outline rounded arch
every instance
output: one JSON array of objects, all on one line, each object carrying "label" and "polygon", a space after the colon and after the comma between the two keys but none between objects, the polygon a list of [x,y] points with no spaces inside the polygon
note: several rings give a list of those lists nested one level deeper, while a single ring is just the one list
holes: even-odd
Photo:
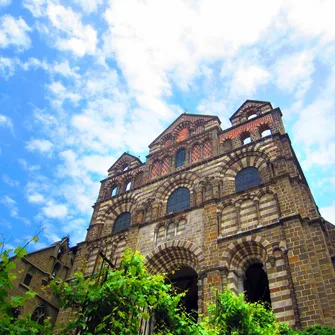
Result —
[{"label": "rounded arch", "polygon": [[203,263],[205,258],[204,254],[200,247],[197,246],[191,242],[186,240],[172,240],[164,243],[155,248],[152,252],[147,255],[145,259],[145,263],[149,272],[154,273],[165,273],[169,271],[178,267],[186,266],[194,269],[198,274],[203,267]]},{"label": "rounded arch", "polygon": [[42,303],[43,304],[39,304],[34,310],[32,314],[31,319],[39,324],[43,324],[45,319],[50,315],[48,308],[46,304]]},{"label": "rounded arch", "polygon": [[135,209],[138,202],[138,195],[137,195],[133,193],[125,193],[117,198],[111,200],[110,204],[107,208],[102,210],[102,213],[99,213],[100,220],[95,223],[100,223],[100,222],[104,223],[107,219],[114,219],[123,212],[128,211],[131,213],[133,213]]},{"label": "rounded arch", "polygon": [[237,240],[229,245],[224,253],[223,252],[222,258],[221,265],[227,269],[239,272],[243,272],[248,266],[257,261],[263,263],[264,267],[268,261],[268,257],[272,255],[272,245],[264,237],[258,236],[248,236]]},{"label": "rounded arch", "polygon": [[220,173],[222,177],[226,176],[231,176],[235,177],[236,174],[242,169],[246,167],[252,166],[260,169],[267,166],[267,163],[271,161],[271,160],[268,154],[259,148],[256,150],[251,147],[250,148],[246,148],[238,150],[234,155],[227,155],[226,162],[223,163],[222,168]]},{"label": "rounded arch", "polygon": [[259,172],[261,179],[262,183],[269,181],[271,179],[270,158],[264,151],[259,150],[255,151],[254,149],[246,147],[245,150],[241,150],[237,151],[235,155],[229,154],[227,155],[225,161],[222,162],[222,167],[220,172],[220,176],[222,181],[223,192],[228,192],[233,193],[235,190],[235,178],[238,172],[245,168],[250,167],[256,168]]},{"label": "rounded arch", "polygon": [[192,197],[192,195],[194,184],[199,180],[198,176],[193,173],[189,172],[183,172],[185,173],[180,173],[170,178],[160,185],[157,189],[155,193],[155,198],[165,203],[166,203],[169,196],[173,191],[180,187],[185,187],[189,189]]},{"label": "rounded arch", "polygon": [[187,128],[189,131],[192,125],[193,124],[189,121],[184,121],[180,123],[173,129],[172,133],[172,137],[173,136],[177,137],[182,129]]}]

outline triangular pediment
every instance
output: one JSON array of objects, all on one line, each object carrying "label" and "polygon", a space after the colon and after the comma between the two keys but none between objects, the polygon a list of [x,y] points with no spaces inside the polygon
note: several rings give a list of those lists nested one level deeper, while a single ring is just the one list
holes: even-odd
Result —
[{"label": "triangular pediment", "polygon": [[108,170],[108,172],[115,170],[115,172],[118,172],[125,171],[128,169],[133,168],[139,166],[143,164],[139,158],[130,154],[126,152],[122,154],[116,161]]},{"label": "triangular pediment", "polygon": [[246,110],[257,110],[262,109],[265,107],[270,107],[268,108],[272,109],[272,107],[271,103],[267,101],[251,100],[246,100],[237,110],[230,118],[230,121],[232,121],[240,116],[244,116]]},{"label": "triangular pediment", "polygon": [[201,124],[207,124],[208,122],[215,121],[219,124],[221,123],[218,117],[211,115],[193,114],[183,113],[167,128],[149,145],[149,148],[162,141],[162,139],[175,136],[180,129],[187,128],[189,129],[194,128]]}]

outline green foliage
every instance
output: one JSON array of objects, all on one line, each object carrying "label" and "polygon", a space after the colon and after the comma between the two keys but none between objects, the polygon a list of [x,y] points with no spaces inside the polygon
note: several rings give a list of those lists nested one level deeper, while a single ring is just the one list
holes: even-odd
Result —
[{"label": "green foliage", "polygon": [[49,320],[46,320],[42,326],[31,319],[31,315],[17,317],[16,313],[27,301],[33,299],[37,293],[31,291],[27,291],[24,296],[14,296],[8,297],[9,290],[13,288],[13,282],[16,278],[16,265],[14,261],[15,258],[20,259],[27,254],[26,249],[21,247],[14,250],[14,255],[11,257],[12,249],[4,249],[4,244],[0,243],[1,252],[0,253],[0,335],[28,335],[33,334],[46,335],[50,335],[52,334]]},{"label": "green foliage", "polygon": [[313,325],[315,326],[311,326],[304,330],[298,333],[300,335],[335,335],[335,330],[333,327],[321,325]]},{"label": "green foliage", "polygon": [[227,290],[222,293],[218,293],[216,305],[210,306],[209,311],[210,316],[209,321],[216,329],[218,335],[271,335],[280,334],[279,327],[271,310],[266,309],[264,305],[259,303],[249,303],[245,301],[243,293],[237,296],[230,290]]},{"label": "green foliage", "polygon": [[80,329],[82,335],[100,334],[137,335],[141,318],[148,319],[153,316],[157,320],[154,333],[167,335],[171,334],[198,335],[206,333],[180,306],[180,300],[183,294],[175,294],[171,285],[166,283],[164,276],[160,275],[151,275],[144,266],[142,257],[138,252],[133,253],[128,249],[123,256],[121,268],[107,271],[100,276],[85,278],[82,273],[77,273],[70,283],[52,281],[51,286],[55,293],[60,296],[62,308],[71,308],[74,312],[74,318],[65,327],[62,334],[66,334],[75,329]]}]

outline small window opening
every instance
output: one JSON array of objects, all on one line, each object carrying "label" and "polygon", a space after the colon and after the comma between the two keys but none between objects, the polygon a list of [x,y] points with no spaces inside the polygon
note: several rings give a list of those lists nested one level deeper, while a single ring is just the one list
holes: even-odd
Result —
[{"label": "small window opening", "polygon": [[31,282],[32,278],[32,275],[29,273],[27,273],[24,279],[23,283],[27,286],[29,286]]},{"label": "small window opening", "polygon": [[39,324],[43,324],[45,319],[48,317],[48,314],[45,306],[43,305],[39,305],[34,311],[32,315],[31,319]]},{"label": "small window opening", "polygon": [[263,264],[257,263],[256,264],[250,265],[247,269],[245,273],[244,288],[247,300],[252,303],[257,302],[263,302],[269,308],[271,308],[271,300],[269,286],[268,278],[266,273],[263,268]]},{"label": "small window opening", "polygon": [[55,277],[60,269],[60,264],[58,263],[56,264],[55,265],[52,272],[52,276]]},{"label": "small window opening", "polygon": [[111,197],[116,196],[117,192],[117,187],[113,187],[112,189],[111,196],[113,196]]},{"label": "small window opening", "polygon": [[247,120],[250,120],[257,117],[258,115],[254,113],[250,115],[247,117]]},{"label": "small window opening", "polygon": [[129,181],[126,185],[126,191],[129,191],[131,188],[131,181]]},{"label": "small window opening", "polygon": [[62,257],[64,253],[64,249],[63,248],[59,248],[57,255],[57,259],[59,259],[59,261]]},{"label": "small window opening", "polygon": [[175,158],[175,167],[177,168],[183,166],[185,162],[186,158],[186,150],[184,149],[180,149],[182,150],[177,151]]},{"label": "small window opening", "polygon": [[122,168],[124,170],[122,171],[127,171],[129,169],[129,165],[128,164],[124,164]]},{"label": "small window opening", "polygon": [[267,129],[261,132],[261,136],[262,138],[267,136],[271,135],[271,130],[269,129]]},{"label": "small window opening", "polygon": [[18,319],[21,313],[21,311],[20,307],[15,307],[17,308],[13,308],[11,309],[12,315],[14,319]]},{"label": "small window opening", "polygon": [[244,146],[246,144],[248,144],[252,142],[251,137],[248,137],[244,139],[243,142]]},{"label": "small window opening", "polygon": [[243,132],[245,133],[241,134],[241,137],[240,137],[243,144],[244,145],[252,142],[251,137],[249,132]]}]

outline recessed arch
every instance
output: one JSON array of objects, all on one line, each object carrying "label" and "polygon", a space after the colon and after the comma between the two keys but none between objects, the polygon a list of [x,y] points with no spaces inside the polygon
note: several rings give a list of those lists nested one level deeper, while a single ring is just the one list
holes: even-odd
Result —
[{"label": "recessed arch", "polygon": [[154,273],[167,273],[176,268],[183,266],[191,267],[198,273],[201,271],[205,257],[203,252],[200,247],[196,246],[195,244],[185,240],[172,240],[174,241],[169,241],[162,244],[157,247],[151,252],[146,256],[145,261],[146,266],[149,272]]},{"label": "recessed arch", "polygon": [[113,224],[112,231],[113,235],[115,233],[118,233],[128,229],[130,225],[131,219],[131,213],[127,211],[126,211],[117,216]]},{"label": "recessed arch", "polygon": [[250,260],[254,261],[255,260],[261,262],[265,265],[267,262],[268,258],[272,253],[272,244],[263,237],[255,235],[238,239],[229,245],[222,255],[221,265],[226,268],[230,270],[241,271],[245,271],[247,265],[250,264]]},{"label": "recessed arch", "polygon": [[176,213],[190,208],[190,192],[188,188],[184,187],[179,187],[171,193],[168,199],[167,204],[167,214],[174,213]]},{"label": "recessed arch", "polygon": [[236,174],[235,179],[235,188],[236,192],[240,192],[251,188],[257,186],[261,184],[261,178],[259,173],[258,168],[250,166],[252,167],[247,167],[241,170]]}]

